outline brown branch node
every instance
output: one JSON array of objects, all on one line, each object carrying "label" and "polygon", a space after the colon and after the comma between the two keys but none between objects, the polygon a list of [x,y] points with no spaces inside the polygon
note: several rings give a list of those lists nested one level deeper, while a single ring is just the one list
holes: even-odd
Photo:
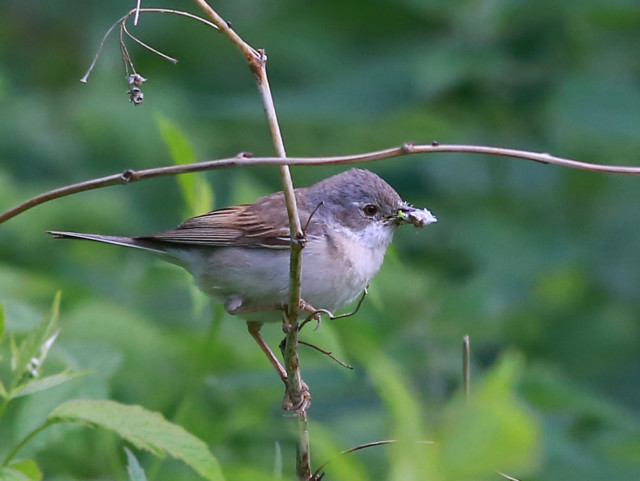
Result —
[{"label": "brown branch node", "polygon": [[137,175],[135,171],[131,169],[127,169],[120,174],[120,178],[124,183],[128,183],[137,179]]},{"label": "brown branch node", "polygon": [[415,147],[415,143],[412,141],[408,141],[410,142],[405,142],[401,147],[401,149],[402,153],[407,154],[409,154],[413,152]]}]

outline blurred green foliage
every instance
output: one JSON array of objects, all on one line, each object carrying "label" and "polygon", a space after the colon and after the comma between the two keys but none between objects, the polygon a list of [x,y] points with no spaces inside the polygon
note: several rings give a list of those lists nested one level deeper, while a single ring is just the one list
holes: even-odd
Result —
[{"label": "blurred green foliage", "polygon": [[[60,423],[72,423],[110,430],[135,447],[146,450],[160,457],[169,454],[176,459],[182,460],[204,478],[213,481],[224,481],[219,464],[204,442],[177,425],[166,420],[161,414],[148,411],[140,406],[130,406],[110,400],[75,399],[57,405],[39,425],[32,426],[13,447],[5,442],[4,457],[0,466],[0,481],[40,481],[43,476],[35,460],[15,458],[33,438],[53,425]],[[9,341],[10,359],[3,367],[0,382],[0,422],[14,399],[42,393],[66,384],[90,372],[74,371],[71,362],[66,363],[68,368],[64,371],[53,375],[43,374],[45,361],[60,332],[59,315],[61,295],[59,291],[55,296],[51,311],[36,327],[32,329],[18,342],[12,332]],[[135,457],[125,448],[128,461],[127,469],[133,481],[140,481],[140,475],[134,468]],[[0,343],[4,333],[4,305],[0,305]],[[138,466],[137,471],[145,472]],[[37,403],[39,407],[47,403]]]},{"label": "blurred green foliage", "polygon": [[[632,479],[640,472],[640,231],[638,178],[575,171],[504,158],[446,154],[395,159],[369,165],[414,205],[430,207],[441,222],[422,231],[402,229],[359,315],[304,332],[303,338],[333,350],[356,368],[350,373],[314,351],[302,351],[303,373],[313,393],[311,436],[314,467],[351,446],[396,436],[404,438],[399,445],[371,448],[339,458],[326,466],[327,479],[500,479],[497,471],[541,481]],[[268,50],[270,81],[290,155],[336,155],[391,147],[407,141],[484,144],[536,150],[598,163],[637,164],[640,138],[640,4],[629,0],[551,1],[504,0],[453,2],[442,0],[279,2],[223,0],[213,4],[253,46]],[[189,276],[140,253],[99,245],[55,242],[43,232],[54,229],[120,234],[142,234],[174,227],[201,199],[184,200],[183,190],[192,182],[166,178],[84,193],[43,205],[0,226],[0,302],[5,304],[6,332],[20,336],[36,325],[57,289],[64,292],[60,315],[61,333],[49,356],[53,373],[65,367],[93,373],[12,403],[0,426],[0,457],[63,401],[72,398],[108,398],[160,412],[209,444],[228,480],[263,479],[292,478],[295,426],[280,414],[281,385],[239,321],[224,314],[218,305],[195,310]],[[116,35],[108,41],[87,86],[79,82],[107,28],[136,2],[25,1],[0,3],[0,210],[51,188],[123,170],[171,164],[172,160],[162,134],[182,132],[197,160],[224,157],[243,151],[270,156],[272,148],[253,79],[237,51],[211,29],[183,18],[146,14],[132,31],[147,43],[181,60],[177,67],[130,43],[137,70],[148,79],[143,107],[130,105]],[[35,458],[48,479],[126,478],[126,458],[118,437],[107,433],[56,426],[33,439],[23,455]],[[217,207],[251,200],[280,188],[277,168],[248,168],[205,173]],[[145,453],[135,452],[150,479],[198,479],[180,462],[168,460],[160,465]],[[472,338],[472,402],[466,409],[459,404],[462,335]],[[336,167],[293,168],[294,183],[305,186],[344,168]],[[283,335],[274,326],[264,332],[274,347]],[[175,2],[161,1],[143,6],[176,6]]]}]

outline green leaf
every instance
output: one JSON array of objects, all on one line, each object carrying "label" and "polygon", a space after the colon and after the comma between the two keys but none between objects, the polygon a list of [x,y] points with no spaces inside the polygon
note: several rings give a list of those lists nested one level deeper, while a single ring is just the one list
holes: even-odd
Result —
[{"label": "green leaf", "polygon": [[6,467],[0,467],[0,481],[32,481],[29,477],[23,473],[21,471]]},{"label": "green leaf", "polygon": [[40,379],[30,381],[17,387],[11,393],[11,397],[15,398],[46,390],[64,383],[76,378],[90,373],[92,371],[79,371],[75,372],[65,372],[53,375]]},{"label": "green leaf", "polygon": [[[193,217],[203,214],[213,209],[214,195],[210,186],[202,175],[192,174],[184,174],[176,176],[186,207],[184,217]],[[195,163],[196,159],[194,152],[188,140],[176,124],[162,115],[156,115],[156,121],[162,137],[168,149],[174,164],[179,165]],[[194,315],[199,315],[207,304],[207,298],[193,286],[191,293]]]},{"label": "green leaf", "polygon": [[220,467],[216,459],[210,452],[206,444],[179,426],[168,422],[161,414],[148,411],[139,406],[129,406],[106,400],[101,401],[87,400],[73,400],[58,406],[49,416],[49,420],[53,422],[73,422],[88,423],[112,430],[138,448],[148,450],[158,456],[167,453],[174,457],[182,460],[205,478],[213,481],[224,480]]},{"label": "green leaf", "polygon": [[481,479],[494,476],[497,471],[524,474],[533,467],[538,457],[539,429],[534,419],[523,404],[516,398],[515,389],[521,375],[522,361],[520,357],[512,354],[504,356],[489,372],[478,389],[472,390],[469,404],[460,398],[449,405],[445,417],[439,452],[440,466],[447,479]]},{"label": "green leaf", "polygon": [[134,454],[126,447],[124,449],[128,460],[127,467],[127,471],[129,475],[129,479],[132,481],[147,481],[147,479],[143,468],[142,468]]},{"label": "green leaf", "polygon": [[[194,174],[184,174],[176,176],[187,208],[185,215],[191,217],[205,213],[211,210],[213,203],[213,193],[209,185],[202,176]],[[179,165],[187,164],[196,162],[196,158],[193,150],[185,135],[181,132],[177,125],[164,116],[158,115],[156,121],[162,137],[168,149],[174,164]]]},{"label": "green leaf", "polygon": [[39,368],[42,364],[51,346],[59,333],[58,322],[61,294],[59,291],[55,296],[50,313],[36,328],[29,332],[18,348],[12,343],[13,360],[12,361],[12,368],[14,372],[14,377],[12,385],[14,387],[23,381],[24,376],[37,376]]},{"label": "green leaf", "polygon": [[10,468],[20,472],[27,476],[31,481],[40,481],[43,477],[42,473],[36,463],[34,459],[25,459],[12,462],[9,466]]},{"label": "green leaf", "polygon": [[372,378],[378,393],[388,412],[389,422],[392,429],[391,437],[401,441],[397,443],[389,445],[388,449],[391,465],[387,479],[392,480],[425,479],[434,479],[428,457],[432,449],[425,437],[423,410],[418,396],[412,387],[408,378],[399,365],[378,350],[365,339],[361,338],[355,341],[351,340],[349,345],[351,352],[355,352],[362,363],[368,366],[368,373]]}]

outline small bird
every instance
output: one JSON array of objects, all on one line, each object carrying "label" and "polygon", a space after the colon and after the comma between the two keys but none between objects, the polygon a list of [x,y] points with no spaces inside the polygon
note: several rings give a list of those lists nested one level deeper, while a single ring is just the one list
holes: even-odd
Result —
[{"label": "small bird", "polygon": [[[176,228],[151,235],[128,237],[56,231],[48,232],[57,238],[84,239],[146,250],[184,268],[192,274],[198,287],[208,295],[223,302],[226,310],[245,319],[251,334],[286,381],[286,373],[259,333],[262,323],[282,321],[289,289],[290,233],[288,216],[283,192],[278,192],[263,197],[250,204],[228,207],[186,220]],[[307,241],[302,253],[301,298],[308,311],[319,309],[334,312],[353,302],[365,289],[380,267],[395,230],[400,225],[407,223],[421,227],[438,221],[428,210],[415,208],[403,201],[396,191],[377,175],[367,170],[352,169],[323,180],[309,187],[294,189],[301,223]]]}]

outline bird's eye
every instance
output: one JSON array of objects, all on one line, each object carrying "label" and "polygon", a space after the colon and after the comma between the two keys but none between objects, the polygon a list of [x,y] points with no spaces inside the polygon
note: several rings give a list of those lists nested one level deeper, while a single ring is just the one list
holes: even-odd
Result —
[{"label": "bird's eye", "polygon": [[363,211],[367,216],[373,216],[378,213],[378,208],[376,205],[372,204],[368,204],[364,206]]}]

